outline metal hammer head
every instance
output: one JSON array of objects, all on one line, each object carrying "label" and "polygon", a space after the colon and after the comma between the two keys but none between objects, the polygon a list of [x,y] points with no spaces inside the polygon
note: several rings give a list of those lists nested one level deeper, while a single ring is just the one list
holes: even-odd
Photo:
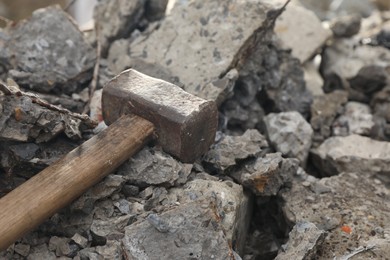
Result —
[{"label": "metal hammer head", "polygon": [[184,162],[192,162],[198,157],[207,151],[214,141],[217,125],[217,108],[214,102],[202,99],[186,92],[179,87],[175,85],[162,80],[150,77],[130,68],[120,74],[107,83],[103,89],[102,100],[102,108],[104,120],[108,124],[112,123],[124,114],[132,113],[142,117],[148,120],[154,124],[157,130],[158,142],[163,148],[167,152],[178,158]]}]

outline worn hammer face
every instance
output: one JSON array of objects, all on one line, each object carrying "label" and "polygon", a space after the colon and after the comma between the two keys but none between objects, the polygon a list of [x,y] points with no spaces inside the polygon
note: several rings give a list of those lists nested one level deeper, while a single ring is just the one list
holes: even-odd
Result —
[{"label": "worn hammer face", "polygon": [[205,100],[190,94],[175,85],[162,80],[150,77],[132,69],[123,72],[114,78],[103,87],[102,104],[103,116],[106,123],[111,124],[122,115],[131,113],[142,117],[152,122],[155,126],[157,130],[158,142],[163,148],[167,152],[178,158],[184,162],[192,162],[198,157],[207,151],[214,141],[217,125],[217,109],[214,102]]}]

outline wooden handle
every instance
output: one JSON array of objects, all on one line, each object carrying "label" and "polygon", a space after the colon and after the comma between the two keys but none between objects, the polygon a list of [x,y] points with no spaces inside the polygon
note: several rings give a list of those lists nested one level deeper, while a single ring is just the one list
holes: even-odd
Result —
[{"label": "wooden handle", "polygon": [[30,231],[59,210],[72,202],[88,189],[106,176],[139,150],[152,136],[154,129],[153,123],[134,115],[122,117],[104,131],[93,137],[69,153],[64,157],[27,181],[0,199],[0,251],[4,250],[24,234]]}]

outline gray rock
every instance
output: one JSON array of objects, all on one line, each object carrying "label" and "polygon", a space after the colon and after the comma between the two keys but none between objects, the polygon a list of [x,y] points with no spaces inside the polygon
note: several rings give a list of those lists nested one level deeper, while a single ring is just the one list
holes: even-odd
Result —
[{"label": "gray rock", "polygon": [[29,256],[27,255],[31,252],[30,251],[31,246],[27,244],[17,243],[19,244],[15,244],[14,249],[15,252],[24,257]]},{"label": "gray rock", "polygon": [[170,206],[183,205],[196,201],[215,201],[215,211],[221,216],[220,220],[220,224],[223,228],[227,239],[234,242],[233,246],[237,252],[242,253],[251,217],[252,208],[251,203],[251,196],[243,191],[243,187],[231,181],[208,180],[196,179],[189,182],[181,188],[174,188],[170,189],[164,204],[168,209]]},{"label": "gray rock", "polygon": [[343,172],[356,172],[362,174],[364,178],[377,173],[389,173],[390,153],[390,143],[378,141],[358,135],[351,135],[344,137],[332,137],[328,139],[316,149],[312,150],[313,162],[323,175],[328,176],[334,175]]},{"label": "gray rock", "polygon": [[88,241],[89,243],[88,239],[78,233],[77,233],[72,236],[71,240],[81,248],[86,248],[88,245]]},{"label": "gray rock", "polygon": [[137,26],[140,20],[144,13],[144,9],[146,0],[121,1],[119,0],[100,0],[94,9],[94,18],[98,25],[100,30],[99,33],[99,40],[102,48],[103,54],[107,52],[110,43],[117,39],[123,38],[127,38],[131,33]]},{"label": "gray rock", "polygon": [[267,115],[264,119],[265,127],[267,136],[270,143],[275,149],[277,151],[288,157],[296,158],[300,161],[301,165],[306,165],[308,155],[312,142],[313,130],[308,122],[296,111],[290,111],[292,112],[272,113]]},{"label": "gray rock", "polygon": [[335,18],[331,23],[330,27],[335,37],[350,37],[358,33],[360,29],[361,23],[361,16],[357,15],[351,15],[347,16],[343,16]]},{"label": "gray rock", "polygon": [[275,259],[276,260],[304,259],[311,259],[317,255],[317,251],[318,247],[324,242],[326,235],[324,231],[317,228],[315,224],[305,221],[299,221],[292,230],[289,234],[289,239],[287,243],[281,247],[282,249]]},{"label": "gray rock", "polygon": [[37,246],[31,247],[29,255],[25,258],[28,260],[42,259],[53,260],[57,259],[55,253],[49,251],[48,247],[46,244],[42,244]]},{"label": "gray rock", "polygon": [[169,228],[169,232],[161,232],[146,220],[135,223],[125,228],[125,236],[122,242],[122,247],[125,257],[132,259],[185,259],[189,258],[200,259],[228,259],[232,253],[228,238],[224,234],[223,229],[220,223],[221,217],[215,210],[215,206],[212,201],[195,202],[186,204],[163,213],[159,217]]},{"label": "gray rock", "polygon": [[344,136],[353,134],[364,135],[368,136],[371,132],[374,125],[373,117],[371,113],[371,110],[369,106],[361,103],[350,101],[345,106],[345,110],[342,115],[335,120],[332,126],[333,135],[338,136]]},{"label": "gray rock", "polygon": [[275,33],[281,40],[282,48],[291,49],[293,56],[299,59],[301,63],[303,63],[310,59],[325,43],[327,39],[331,37],[331,31],[323,27],[320,21],[313,12],[303,7],[291,4],[287,6],[286,10],[278,19],[275,24]]},{"label": "gray rock", "polygon": [[387,69],[383,66],[373,65],[363,66],[358,72],[357,75],[349,80],[349,83],[352,89],[362,93],[369,96],[385,87],[390,80]]},{"label": "gray rock", "polygon": [[59,257],[63,256],[72,257],[76,255],[79,249],[77,245],[71,244],[69,243],[71,239],[64,237],[60,237],[54,236],[50,238],[49,245],[49,250],[55,252],[56,256]]},{"label": "gray rock", "polygon": [[210,165],[218,171],[223,172],[230,167],[236,165],[237,162],[244,159],[257,156],[265,150],[268,146],[268,144],[265,137],[256,130],[248,130],[241,136],[232,136],[222,135],[220,139],[217,143],[212,146],[209,151],[204,157],[203,161]]},{"label": "gray rock", "polygon": [[91,258],[89,259],[99,259],[99,258],[104,259],[122,259],[123,255],[120,241],[113,240],[109,240],[104,246],[97,246],[95,249],[96,253],[98,254],[98,258]]},{"label": "gray rock", "polygon": [[[388,203],[390,196],[389,190],[382,184],[373,178],[366,178],[354,173],[344,173],[328,178],[324,178],[320,180],[312,179],[312,184],[317,183],[331,188],[331,192],[321,193],[316,193],[304,186],[302,182],[294,181],[292,187],[283,189],[280,194],[282,195],[283,201],[281,205],[285,216],[290,223],[297,223],[303,221],[311,222],[316,225],[319,230],[329,231],[327,237],[322,245],[317,245],[317,252],[321,252],[320,257],[324,259],[341,259],[341,257],[360,247],[375,246],[375,257],[380,259],[390,254],[390,248],[384,245],[390,242],[389,237],[380,232],[374,231],[379,227],[385,231],[390,232],[390,208]],[[359,259],[370,259],[373,255],[371,250],[363,250],[359,255]],[[299,240],[293,240],[288,243],[298,244]]]},{"label": "gray rock", "polygon": [[70,209],[76,212],[82,212],[88,214],[92,212],[96,201],[111,196],[115,192],[120,190],[126,181],[125,177],[118,175],[108,175],[103,181],[94,186],[90,189],[74,202],[71,204]]},{"label": "gray rock", "polygon": [[334,92],[321,96],[315,97],[313,103],[311,107],[311,118],[310,122],[312,127],[314,131],[313,142],[316,145],[324,140],[331,135],[331,129],[333,122],[337,116],[343,112],[343,106],[348,100],[348,96],[347,92],[343,91],[334,91]]},{"label": "gray rock", "polygon": [[115,240],[119,239],[123,237],[123,231],[125,227],[129,224],[129,221],[132,216],[130,215],[125,215],[123,216],[113,217],[105,219],[94,219],[90,228],[91,232],[96,236],[98,236],[104,239],[111,240]]},{"label": "gray rock", "polygon": [[[122,58],[131,61],[127,65],[152,76],[161,78],[182,86],[188,92],[205,97],[215,99],[215,92],[210,96],[205,91],[205,85],[212,84],[219,87],[219,81],[224,80],[230,69],[235,68],[239,60],[243,58],[246,49],[250,47],[248,43],[253,40],[258,31],[270,30],[270,28],[262,28],[267,21],[267,13],[276,8],[268,5],[261,1],[235,1],[231,2],[221,1],[206,1],[196,0],[190,2],[184,1],[176,2],[169,16],[165,17],[158,29],[149,31],[147,35],[143,35],[134,39],[130,46],[130,59],[124,57]],[[120,59],[125,55],[113,57],[110,50],[109,60]],[[225,89],[220,89],[221,94],[225,93]],[[157,47],[155,42],[160,42]],[[225,87],[230,88],[229,84]]]},{"label": "gray rock", "polygon": [[53,92],[72,93],[76,90],[84,83],[92,78],[92,71],[96,57],[95,51],[87,42],[78,28],[69,15],[58,6],[36,10],[27,21],[18,24],[9,31],[9,38],[4,44],[5,50],[0,53],[0,58],[2,65],[10,69],[9,74],[19,85],[43,92]]},{"label": "gray rock", "polygon": [[128,182],[136,185],[142,187],[153,185],[159,185],[169,187],[182,184],[186,182],[189,174],[191,174],[192,164],[184,164],[176,160],[171,156],[161,151],[154,150],[146,147],[139,152],[122,165],[118,170],[118,173],[124,176]]},{"label": "gray rock", "polygon": [[370,105],[373,110],[374,118],[375,125],[371,133],[373,138],[381,140],[385,140],[390,141],[390,86],[383,89],[375,94],[372,99]]},{"label": "gray rock", "polygon": [[244,164],[239,170],[230,172],[229,175],[235,179],[238,182],[258,196],[275,196],[283,185],[291,181],[292,176],[295,174],[298,168],[298,160],[286,159],[282,158],[280,153],[275,153],[273,154],[268,154],[263,158],[259,158],[249,163]]}]

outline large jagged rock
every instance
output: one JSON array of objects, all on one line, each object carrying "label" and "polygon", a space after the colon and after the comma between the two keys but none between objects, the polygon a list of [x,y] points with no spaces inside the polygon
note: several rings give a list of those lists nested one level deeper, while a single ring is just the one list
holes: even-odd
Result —
[{"label": "large jagged rock", "polygon": [[72,93],[92,78],[92,71],[96,58],[96,54],[93,48],[91,47],[68,14],[58,6],[38,10],[33,13],[32,17],[25,21],[19,23],[8,31],[8,38],[4,41],[0,38],[0,46],[3,45],[3,49],[0,53],[0,64],[10,70],[8,75],[14,79],[20,85],[41,92]]},{"label": "large jagged rock", "polygon": [[160,215],[154,214],[150,214],[147,219],[133,224],[125,228],[125,236],[122,242],[122,247],[125,258],[132,259],[186,259],[190,258],[199,259],[228,259],[233,257],[233,251],[220,223],[222,218],[216,209],[212,201],[208,200],[202,202],[198,201],[181,206],[165,212]]},{"label": "large jagged rock", "polygon": [[271,144],[277,151],[282,153],[285,156],[298,159],[301,163],[301,165],[305,165],[312,142],[313,130],[308,122],[296,111],[291,112],[273,113],[268,114],[264,119],[265,127],[267,136]]},{"label": "large jagged rock", "polygon": [[100,41],[103,54],[106,54],[110,43],[116,39],[127,38],[137,26],[144,13],[146,0],[134,0],[130,1],[110,0],[100,0],[94,9],[94,18],[99,28],[99,38],[96,40]]},{"label": "large jagged rock", "polygon": [[[269,24],[272,19],[267,19],[267,13],[275,11],[279,4],[270,5],[260,0],[252,1],[206,1],[194,0],[176,2],[169,16],[165,17],[158,29],[150,31],[145,35],[138,37],[129,45],[129,57],[117,56],[111,49],[109,59],[119,64],[121,59],[127,60],[125,64],[152,76],[158,77],[179,85],[183,86],[186,91],[205,98],[218,99],[221,95],[225,97],[231,85],[226,83],[226,75],[244,61],[254,42],[272,28]],[[117,66],[118,71],[124,69]],[[159,42],[158,47],[154,42]],[[216,96],[216,91],[221,94]]]},{"label": "large jagged rock", "polygon": [[362,178],[367,178],[371,175],[378,173],[383,174],[389,174],[390,152],[390,143],[378,141],[358,135],[351,135],[344,137],[332,137],[328,139],[316,149],[312,150],[313,162],[323,175],[330,176],[343,172],[356,172],[362,174]]},{"label": "large jagged rock", "polygon": [[[317,256],[321,259],[350,259],[342,257],[358,252],[358,259],[368,259],[372,258],[381,259],[390,255],[390,239],[389,235],[390,229],[390,207],[389,203],[390,195],[389,191],[379,180],[365,177],[355,173],[343,173],[339,175],[321,179],[309,178],[304,181],[294,181],[292,187],[283,189],[280,194],[283,199],[281,206],[286,218],[291,225],[303,221],[313,222],[318,229],[329,232],[323,244],[316,246]],[[300,242],[294,239],[288,243],[293,244]]]},{"label": "large jagged rock", "polygon": [[292,49],[292,55],[297,58],[303,63],[312,57],[315,53],[319,51],[326,41],[331,35],[331,31],[323,27],[320,21],[312,11],[298,5],[290,4],[286,9],[286,11],[280,16],[275,25],[275,33],[281,40],[283,48]]}]

